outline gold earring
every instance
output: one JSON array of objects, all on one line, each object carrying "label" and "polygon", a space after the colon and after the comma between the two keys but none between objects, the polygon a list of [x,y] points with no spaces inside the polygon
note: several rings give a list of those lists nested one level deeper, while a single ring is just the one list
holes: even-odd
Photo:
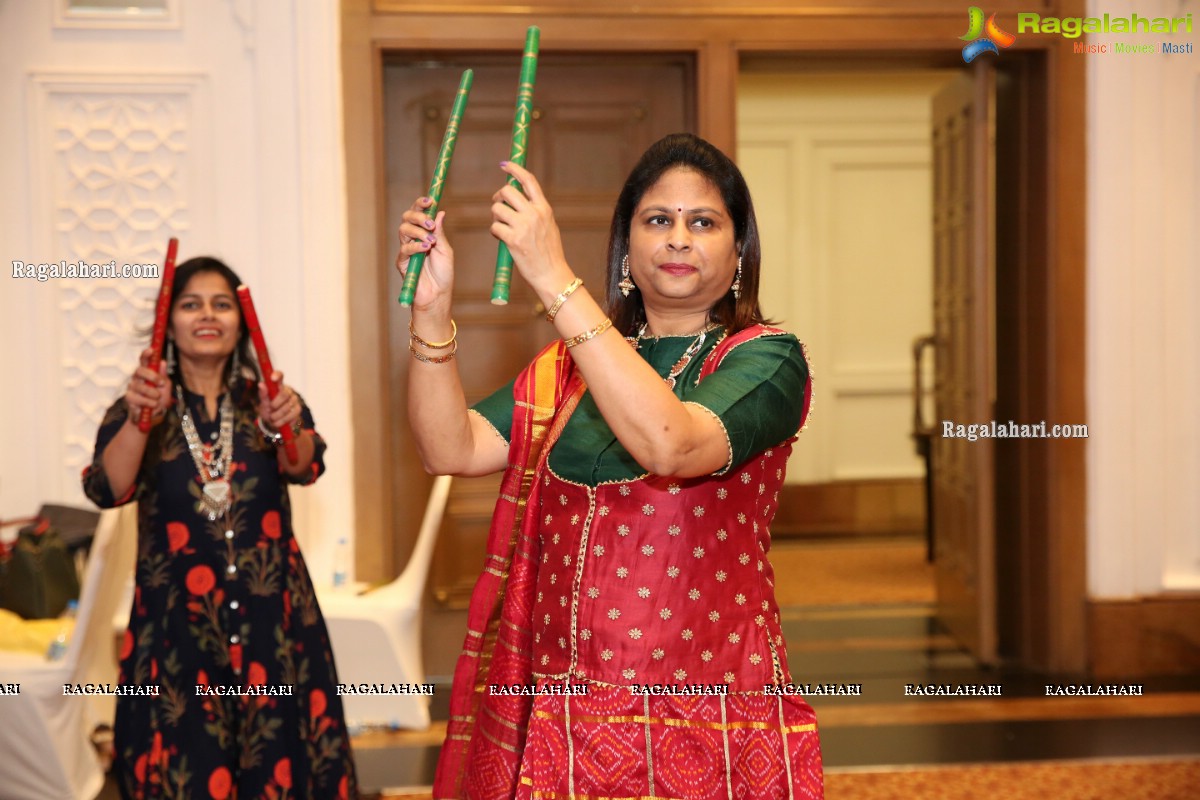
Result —
[{"label": "gold earring", "polygon": [[736,300],[740,299],[742,271],[742,257],[739,256],[734,280],[730,288]]},{"label": "gold earring", "polygon": [[628,263],[629,257],[627,252],[623,258],[621,268],[622,279],[617,285],[624,297],[628,297],[631,291],[637,287],[630,278],[630,273]]}]

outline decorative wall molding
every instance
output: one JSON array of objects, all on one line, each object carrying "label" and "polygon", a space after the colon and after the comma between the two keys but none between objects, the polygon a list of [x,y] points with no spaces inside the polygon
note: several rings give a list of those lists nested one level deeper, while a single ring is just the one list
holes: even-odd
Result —
[{"label": "decorative wall molding", "polygon": [[228,0],[232,17],[242,33],[244,48],[248,51],[254,50],[256,43],[256,20],[254,0]]},{"label": "decorative wall molding", "polygon": [[[841,3],[831,3],[826,0],[763,0],[734,4],[718,0],[662,0],[654,4],[622,2],[596,3],[589,0],[525,0],[521,3],[500,3],[477,0],[470,2],[436,3],[429,0],[373,0],[375,11],[382,14],[464,14],[596,16],[735,16],[740,18],[779,16],[785,17],[843,15],[851,17],[885,16],[892,19],[898,16],[935,17],[948,15],[947,4],[942,0],[905,0],[901,2],[881,2],[877,0],[853,0]],[[1000,12],[1037,10],[1046,13],[1059,5],[1053,0],[994,0],[987,10]],[[960,9],[955,6],[953,14],[960,14]]]},{"label": "decorative wall molding", "polygon": [[162,0],[158,3],[135,0],[124,0],[119,4],[108,4],[92,2],[74,2],[70,0],[54,0],[54,27],[59,29],[120,30],[131,31],[180,29],[182,25],[182,0]]},{"label": "decorative wall molding", "polygon": [[57,377],[46,382],[51,391],[49,416],[57,417],[59,456],[63,494],[79,496],[78,473],[90,460],[97,425],[108,405],[121,393],[144,339],[138,331],[149,325],[157,279],[120,277],[125,264],[161,264],[167,239],[190,230],[196,199],[208,195],[197,173],[197,140],[208,140],[195,124],[203,113],[205,79],[192,75],[97,75],[34,73],[29,76],[30,191],[35,249],[29,261],[115,264],[116,278],[52,280],[41,317],[54,331],[46,364],[56,367]]}]

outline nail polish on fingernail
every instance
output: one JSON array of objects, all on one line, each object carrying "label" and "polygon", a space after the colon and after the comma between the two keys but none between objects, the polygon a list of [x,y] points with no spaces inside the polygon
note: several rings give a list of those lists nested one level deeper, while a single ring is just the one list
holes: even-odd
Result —
[{"label": "nail polish on fingernail", "polygon": [[424,240],[430,244],[436,243],[436,238],[432,235],[428,235]]},{"label": "nail polish on fingernail", "polygon": [[500,164],[501,167],[507,166],[509,162],[507,161],[501,161]]},{"label": "nail polish on fingernail", "polygon": [[430,243],[426,242],[422,242],[421,245],[422,249],[428,249],[431,247]]},{"label": "nail polish on fingernail", "polygon": [[427,229],[431,230],[434,228],[434,224],[432,220],[425,220],[422,225]]}]

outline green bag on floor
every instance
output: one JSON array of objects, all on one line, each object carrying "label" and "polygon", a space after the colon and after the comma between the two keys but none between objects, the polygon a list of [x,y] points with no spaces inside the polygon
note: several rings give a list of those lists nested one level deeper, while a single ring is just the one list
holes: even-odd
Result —
[{"label": "green bag on floor", "polygon": [[20,529],[17,538],[11,546],[0,548],[0,608],[8,609],[25,619],[43,619],[60,616],[70,600],[78,599],[80,589],[74,561],[62,539],[47,519],[40,517]]}]

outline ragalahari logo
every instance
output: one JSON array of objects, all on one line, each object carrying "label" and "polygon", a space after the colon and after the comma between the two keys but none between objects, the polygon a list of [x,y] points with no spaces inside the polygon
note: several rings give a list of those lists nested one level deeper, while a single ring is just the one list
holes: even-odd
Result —
[{"label": "ragalahari logo", "polygon": [[968,10],[968,32],[959,39],[970,43],[963,48],[962,54],[965,62],[970,63],[979,55],[984,52],[989,52],[998,55],[999,51],[998,47],[1007,48],[1015,42],[1016,37],[1000,29],[996,23],[994,14],[988,17],[985,25],[983,11],[978,7],[971,6]]}]

